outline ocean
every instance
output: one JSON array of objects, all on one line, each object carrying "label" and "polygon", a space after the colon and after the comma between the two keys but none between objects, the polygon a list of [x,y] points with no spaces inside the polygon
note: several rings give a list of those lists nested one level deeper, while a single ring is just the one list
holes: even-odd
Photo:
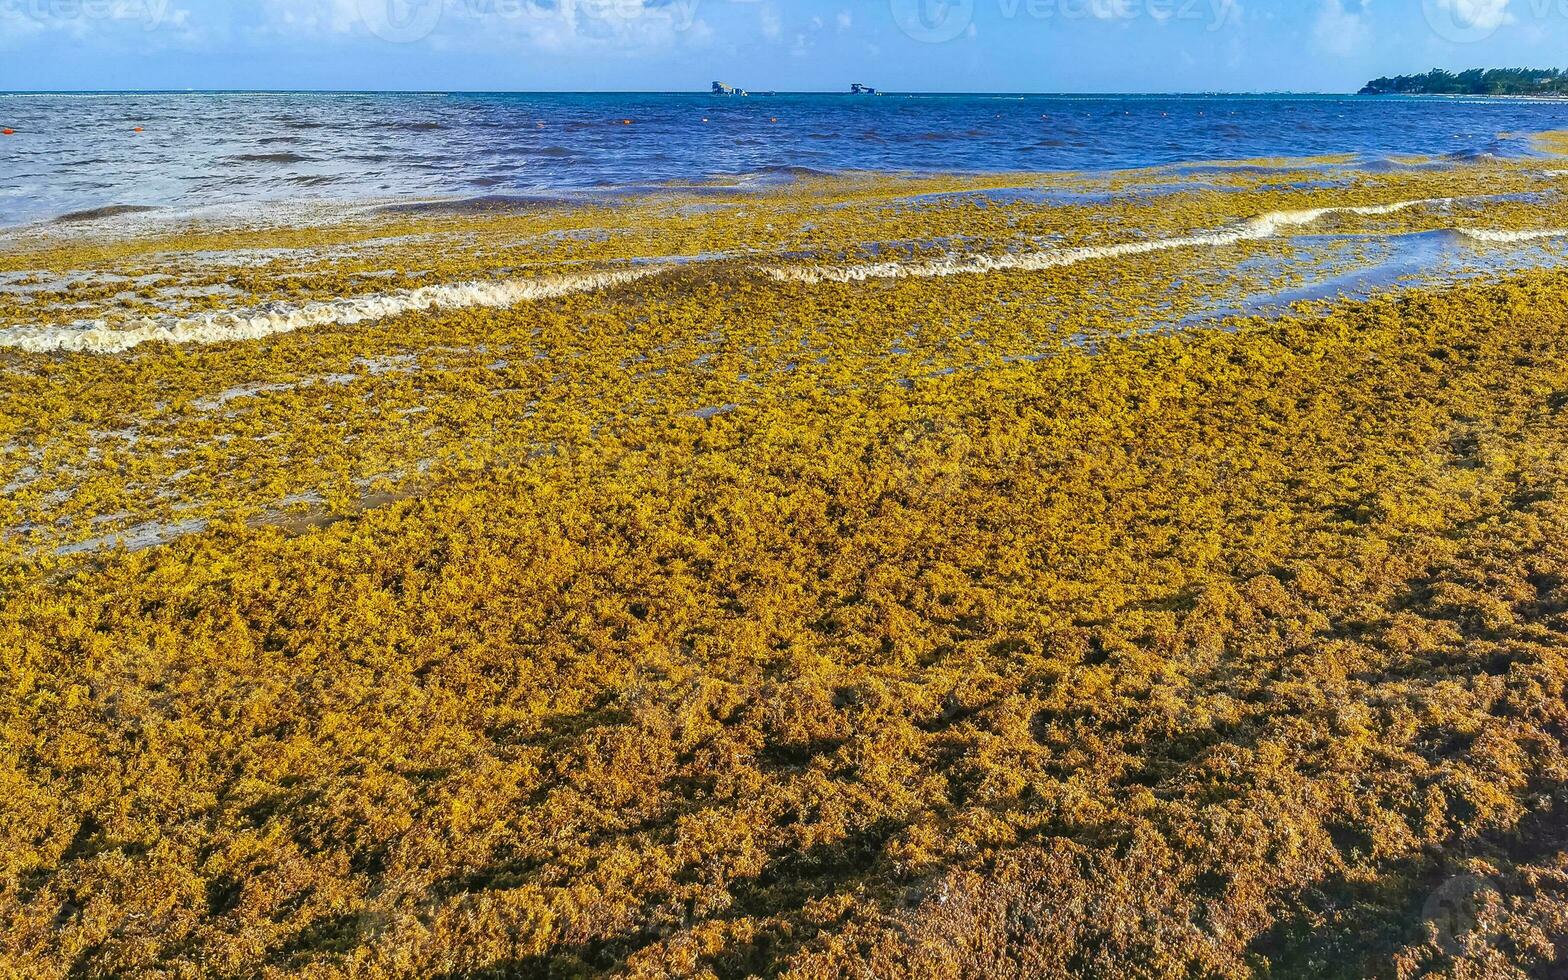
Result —
[{"label": "ocean", "polygon": [[1209,161],[1347,154],[1366,168],[1412,153],[1461,160],[1529,153],[1528,133],[1568,127],[1568,103],[1550,100],[1312,96],[845,95],[569,94],[110,93],[0,95],[0,127],[15,133],[0,138],[0,225],[16,226],[107,208],[183,209],[252,206],[287,200],[353,201],[369,199],[635,190],[667,182],[814,171],[980,172],[1103,171]]}]

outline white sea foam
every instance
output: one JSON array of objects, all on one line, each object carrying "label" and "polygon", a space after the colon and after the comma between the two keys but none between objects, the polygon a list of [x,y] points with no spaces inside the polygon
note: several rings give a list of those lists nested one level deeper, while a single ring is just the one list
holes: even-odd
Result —
[{"label": "white sea foam", "polygon": [[1417,207],[1452,204],[1452,198],[1407,200],[1385,205],[1319,208],[1307,210],[1272,212],[1226,228],[1189,235],[1116,244],[1000,255],[955,256],[918,262],[885,262],[839,267],[776,267],[764,270],[776,280],[809,283],[834,282],[845,283],[888,278],[947,276],[1002,271],[1040,271],[1096,260],[1144,254],[1175,249],[1225,246],[1271,238],[1286,229],[1306,226],[1333,215],[1382,216]]},{"label": "white sea foam", "polygon": [[1521,230],[1461,229],[1455,229],[1458,234],[1480,242],[1502,244],[1524,243],[1555,238],[1568,237],[1568,228],[1558,228],[1556,229]]},{"label": "white sea foam", "polygon": [[29,325],[0,330],[0,346],[38,353],[59,351],[104,354],[120,353],[147,342],[210,343],[257,339],[301,329],[381,320],[417,310],[486,307],[498,308],[615,286],[660,273],[662,267],[651,267],[546,278],[444,284],[397,292],[298,304],[269,304],[247,310],[217,311],[186,317],[167,316],[144,318],[119,325],[100,319],[61,325]]}]

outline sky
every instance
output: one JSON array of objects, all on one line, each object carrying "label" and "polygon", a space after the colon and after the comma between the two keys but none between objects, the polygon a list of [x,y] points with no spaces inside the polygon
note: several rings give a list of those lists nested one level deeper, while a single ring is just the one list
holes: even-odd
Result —
[{"label": "sky", "polygon": [[893,91],[1065,92],[1352,91],[1372,77],[1442,68],[1515,66],[1568,67],[1568,0],[0,0],[0,90],[299,89],[489,91],[676,91],[705,89],[715,79],[758,90],[839,91],[855,80]]}]

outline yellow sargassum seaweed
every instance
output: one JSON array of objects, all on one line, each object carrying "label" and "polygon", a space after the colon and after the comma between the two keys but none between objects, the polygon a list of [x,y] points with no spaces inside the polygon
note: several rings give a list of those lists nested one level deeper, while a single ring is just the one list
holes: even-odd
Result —
[{"label": "yellow sargassum seaweed", "polygon": [[[8,439],[0,611],[0,964],[10,976],[64,976],[1532,977],[1568,972],[1568,274],[1546,271],[1227,323],[1227,330],[1138,329],[1202,306],[1212,282],[1153,289],[1181,257],[1155,252],[1065,268],[856,282],[778,280],[732,258],[516,307],[431,310],[214,346],[145,345],[119,355],[7,353],[0,413]],[[156,548],[96,549],[98,529],[184,522]],[[54,269],[158,261],[73,247],[28,261]],[[495,268],[470,254],[430,263],[447,278]],[[943,234],[1007,214],[915,217]],[[1027,209],[1081,246],[1089,228]],[[1432,215],[1352,215],[1422,227]],[[1236,242],[1236,258],[1270,254],[1268,243]]]}]

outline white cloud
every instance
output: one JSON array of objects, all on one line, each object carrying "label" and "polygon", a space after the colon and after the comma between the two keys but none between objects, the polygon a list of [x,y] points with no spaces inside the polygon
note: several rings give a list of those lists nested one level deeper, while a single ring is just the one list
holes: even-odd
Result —
[{"label": "white cloud", "polygon": [[838,12],[836,19],[837,29],[842,32],[846,32],[852,29],[853,25],[853,13],[848,9],[843,9]]},{"label": "white cloud", "polygon": [[300,34],[348,34],[363,21],[357,0],[267,0],[262,6],[263,30]]},{"label": "white cloud", "polygon": [[0,4],[0,44],[17,41],[45,31],[47,27],[43,21],[29,16],[18,10],[6,5]]},{"label": "white cloud", "polygon": [[1369,20],[1370,0],[1351,0],[1352,6],[1347,9],[1344,0],[1322,0],[1313,31],[1315,41],[1322,50],[1341,57],[1349,56],[1365,48],[1371,39],[1372,29]]},{"label": "white cloud", "polygon": [[695,14],[700,0],[265,0],[258,32],[327,39],[361,37],[404,42],[425,42],[445,50],[520,45],[549,52],[659,48],[682,43],[701,45],[712,39],[712,28]]},{"label": "white cloud", "polygon": [[761,30],[764,37],[771,41],[776,41],[782,36],[783,30],[782,19],[776,10],[771,6],[763,6],[759,13]]}]

